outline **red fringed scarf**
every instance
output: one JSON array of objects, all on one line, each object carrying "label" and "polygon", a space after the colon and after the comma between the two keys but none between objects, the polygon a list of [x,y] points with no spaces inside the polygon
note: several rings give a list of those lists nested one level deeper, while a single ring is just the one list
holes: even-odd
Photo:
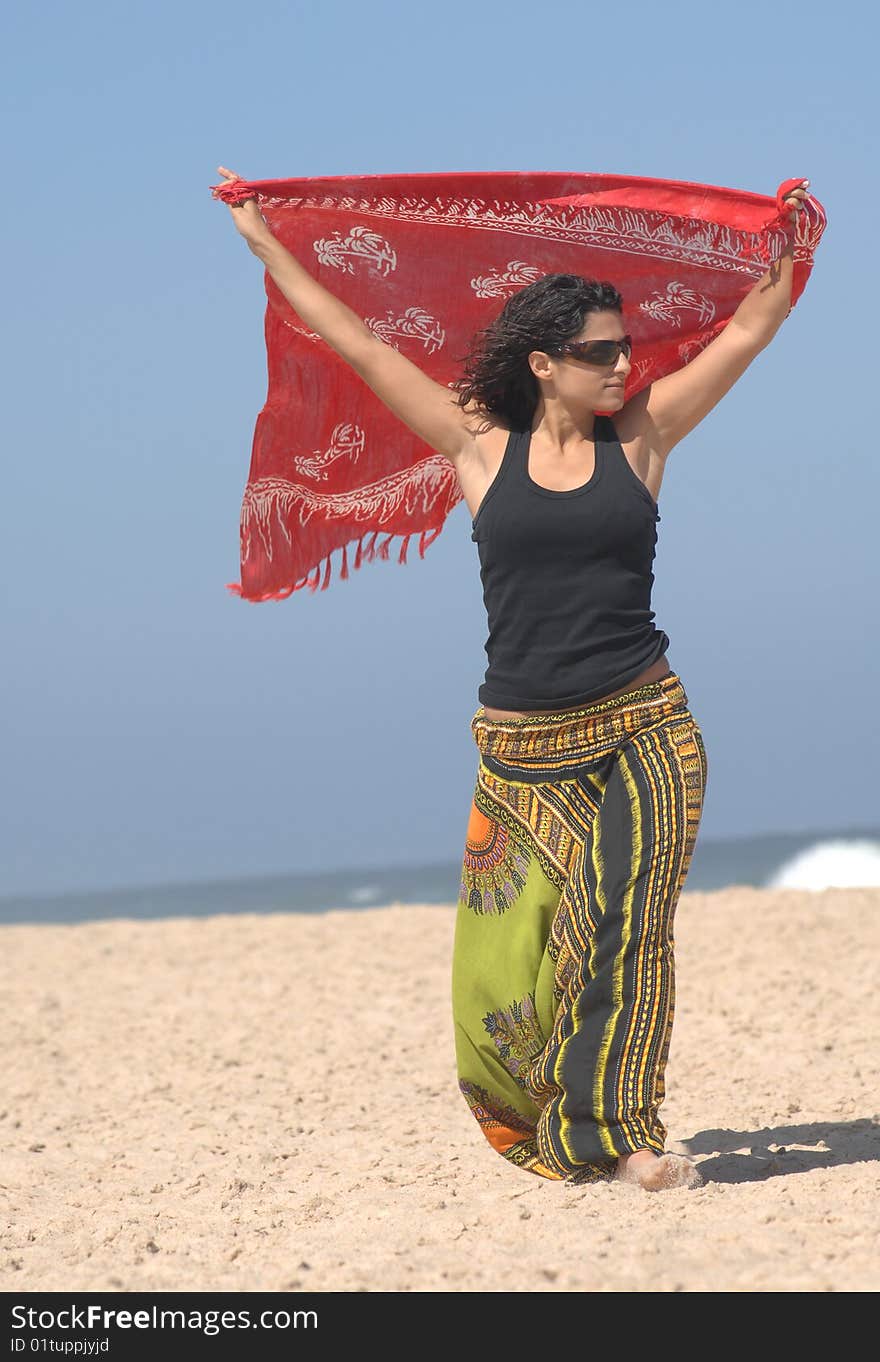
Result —
[{"label": "red fringed scarf", "polygon": [[[497,316],[509,295],[549,273],[575,273],[612,282],[623,295],[625,319],[634,347],[627,397],[689,361],[722,330],[747,292],[784,248],[792,227],[782,197],[802,181],[785,181],[774,199],[743,191],[671,181],[592,174],[468,172],[464,173],[381,175],[226,183],[212,188],[214,197],[231,204],[253,195],[271,231],[312,275],[356,312],[377,337],[399,349],[431,378],[450,386],[475,333]],[[341,550],[340,575],[349,574],[349,547],[356,543],[354,566],[388,554],[393,538],[401,538],[398,561],[404,563],[413,534],[422,557],[462,495],[452,463],[413,434],[319,335],[306,327],[266,272],[265,332],[269,376],[267,400],[257,420],[241,516],[241,582],[228,588],[251,602],[284,598],[300,588],[328,587],[333,551]],[[826,220],[821,204],[810,196],[797,218],[792,306],[805,286]]]}]

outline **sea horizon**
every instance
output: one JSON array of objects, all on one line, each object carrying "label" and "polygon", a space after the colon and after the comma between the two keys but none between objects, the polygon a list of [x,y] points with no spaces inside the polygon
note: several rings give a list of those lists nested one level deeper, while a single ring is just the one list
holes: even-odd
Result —
[{"label": "sea horizon", "polygon": [[[316,913],[399,904],[451,904],[457,902],[461,862],[441,862],[432,864],[349,868],[326,872],[307,872],[160,882],[0,896],[0,925],[81,922],[123,917],[147,920],[174,917],[203,917],[224,914]],[[880,828],[853,828],[820,832],[774,833],[698,841],[683,892],[703,892],[739,886],[817,890],[825,888],[880,885]]]}]

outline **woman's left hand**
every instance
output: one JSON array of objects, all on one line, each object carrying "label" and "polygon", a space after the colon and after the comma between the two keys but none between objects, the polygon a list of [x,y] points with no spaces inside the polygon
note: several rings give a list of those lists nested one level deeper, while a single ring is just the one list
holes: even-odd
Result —
[{"label": "woman's left hand", "polygon": [[809,196],[808,192],[810,183],[809,179],[802,181],[801,185],[791,190],[783,199],[783,204],[789,211],[792,221],[795,221],[802,210],[804,200]]}]

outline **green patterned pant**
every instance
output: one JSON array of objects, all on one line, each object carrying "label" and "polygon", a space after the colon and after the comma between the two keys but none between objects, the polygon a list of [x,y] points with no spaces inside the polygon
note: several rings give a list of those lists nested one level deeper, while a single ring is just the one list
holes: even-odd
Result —
[{"label": "green patterned pant", "polygon": [[491,720],[479,709],[470,725],[481,755],[466,839],[453,959],[453,1009],[460,1088],[490,1145],[516,1165],[547,1178],[595,1182],[612,1176],[618,1156],[646,1147],[662,1154],[666,1132],[659,1118],[674,1010],[673,915],[694,851],[708,773],[703,741],[679,677],[674,673],[597,705],[540,717]]}]

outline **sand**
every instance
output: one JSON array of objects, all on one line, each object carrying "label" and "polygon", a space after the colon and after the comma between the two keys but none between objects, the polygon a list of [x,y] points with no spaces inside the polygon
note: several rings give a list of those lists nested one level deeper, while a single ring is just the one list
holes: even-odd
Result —
[{"label": "sand", "polygon": [[877,1064],[880,890],[772,891],[739,888],[682,895],[677,914],[678,1004],[663,1111],[671,1149],[691,1152],[705,1179],[704,1187],[655,1193],[619,1183],[577,1187],[543,1180],[508,1165],[485,1141],[456,1088],[449,994],[452,907],[401,906],[317,915],[240,916],[0,928],[4,1030],[0,1106],[0,1287],[5,1291],[873,1291],[880,1287]]}]

